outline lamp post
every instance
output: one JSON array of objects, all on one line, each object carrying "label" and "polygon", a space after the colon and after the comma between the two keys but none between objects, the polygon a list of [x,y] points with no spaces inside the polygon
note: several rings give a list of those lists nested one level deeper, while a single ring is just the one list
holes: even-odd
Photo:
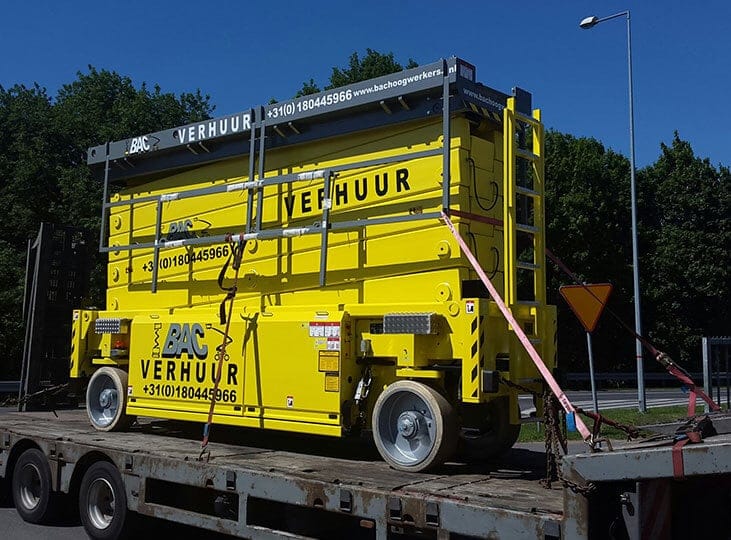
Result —
[{"label": "lamp post", "polygon": [[634,308],[636,341],[635,345],[637,369],[638,399],[638,408],[640,412],[646,412],[646,406],[643,367],[643,356],[642,345],[638,337],[642,335],[641,327],[638,247],[637,210],[635,172],[635,153],[634,130],[632,59],[631,46],[630,11],[626,10],[606,17],[600,18],[593,16],[586,17],[580,23],[581,29],[590,29],[602,22],[624,16],[627,24],[628,81],[629,91],[629,121],[631,177],[630,175],[631,198],[632,241],[633,263]]}]

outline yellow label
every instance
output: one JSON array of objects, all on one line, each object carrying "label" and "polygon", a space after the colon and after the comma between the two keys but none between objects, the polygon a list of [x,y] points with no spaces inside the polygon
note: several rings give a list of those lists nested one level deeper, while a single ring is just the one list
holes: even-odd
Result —
[{"label": "yellow label", "polygon": [[340,388],[339,381],[340,383],[340,378],[338,373],[325,373],[325,391],[330,392],[339,392]]},{"label": "yellow label", "polygon": [[340,355],[339,351],[332,351],[322,350],[318,352],[319,356],[319,366],[318,370],[322,372],[335,372],[339,371],[339,357]]}]

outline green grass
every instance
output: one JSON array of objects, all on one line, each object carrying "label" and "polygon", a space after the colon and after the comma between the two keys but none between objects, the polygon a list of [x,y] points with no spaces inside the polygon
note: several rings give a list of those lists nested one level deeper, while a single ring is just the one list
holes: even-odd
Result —
[{"label": "green grass", "polygon": [[[641,413],[637,410],[632,408],[622,409],[611,409],[604,411],[600,411],[603,416],[620,423],[637,427],[639,426],[672,422],[687,417],[687,406],[674,406],[672,407],[661,407],[648,409],[647,413]],[[529,442],[544,441],[544,430],[542,424],[530,423],[522,426],[519,442]],[[626,434],[622,431],[607,425],[603,423],[601,431],[602,435],[610,439],[626,440]],[[591,432],[593,425],[593,420],[585,416],[581,417]],[[568,435],[569,440],[581,440],[580,434],[571,431]],[[697,407],[697,412],[702,413],[702,407]]]}]

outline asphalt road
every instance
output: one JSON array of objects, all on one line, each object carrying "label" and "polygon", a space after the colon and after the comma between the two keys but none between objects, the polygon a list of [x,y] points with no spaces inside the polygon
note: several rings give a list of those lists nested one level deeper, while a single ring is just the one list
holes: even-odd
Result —
[{"label": "asphalt road", "polygon": [[[88,538],[78,518],[74,517],[59,520],[53,525],[37,525],[24,522],[13,507],[8,504],[0,504],[0,538],[11,540],[75,540]],[[138,526],[139,532],[136,536],[141,539],[158,537],[163,538],[176,538],[176,540],[221,540],[233,538],[229,536],[206,532],[199,529],[164,521],[147,518]]]},{"label": "asphalt road", "polygon": [[[646,404],[648,408],[662,407],[679,405],[684,406],[688,404],[688,395],[677,388],[658,388],[646,389]],[[623,408],[638,408],[637,390],[605,391],[607,390],[597,391],[597,398],[599,410]],[[593,403],[591,391],[568,391],[566,394],[574,406],[587,410],[593,410]],[[531,396],[520,396],[521,409],[525,414],[534,409]],[[696,406],[701,411],[703,402],[699,399]]]},{"label": "asphalt road", "polygon": [[68,523],[51,526],[32,525],[24,522],[12,506],[4,505],[0,508],[0,537],[15,540],[71,540],[87,538],[83,528],[79,523]]}]

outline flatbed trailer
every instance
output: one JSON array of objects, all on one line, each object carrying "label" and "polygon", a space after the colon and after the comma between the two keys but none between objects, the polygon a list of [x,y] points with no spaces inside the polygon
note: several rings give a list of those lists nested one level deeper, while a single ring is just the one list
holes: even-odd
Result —
[{"label": "flatbed trailer", "polygon": [[545,459],[542,450],[515,448],[501,460],[472,465],[450,462],[430,473],[401,473],[387,466],[367,440],[337,440],[264,431],[219,427],[208,461],[201,461],[197,426],[179,422],[142,419],[127,433],[100,433],[91,427],[83,409],[50,413],[10,413],[0,416],[0,477],[9,482],[23,453],[40,450],[48,466],[51,491],[78,497],[84,474],[101,461],[109,462],[122,480],[124,494],[115,501],[141,514],[245,538],[491,538],[579,539],[584,538],[728,538],[731,527],[728,509],[731,501],[731,435],[717,435],[682,448],[683,479],[674,479],[673,445],[634,447],[589,454],[585,450],[563,457],[563,476],[580,485],[595,485],[591,493],[578,493],[556,481],[551,488],[544,487]]}]

